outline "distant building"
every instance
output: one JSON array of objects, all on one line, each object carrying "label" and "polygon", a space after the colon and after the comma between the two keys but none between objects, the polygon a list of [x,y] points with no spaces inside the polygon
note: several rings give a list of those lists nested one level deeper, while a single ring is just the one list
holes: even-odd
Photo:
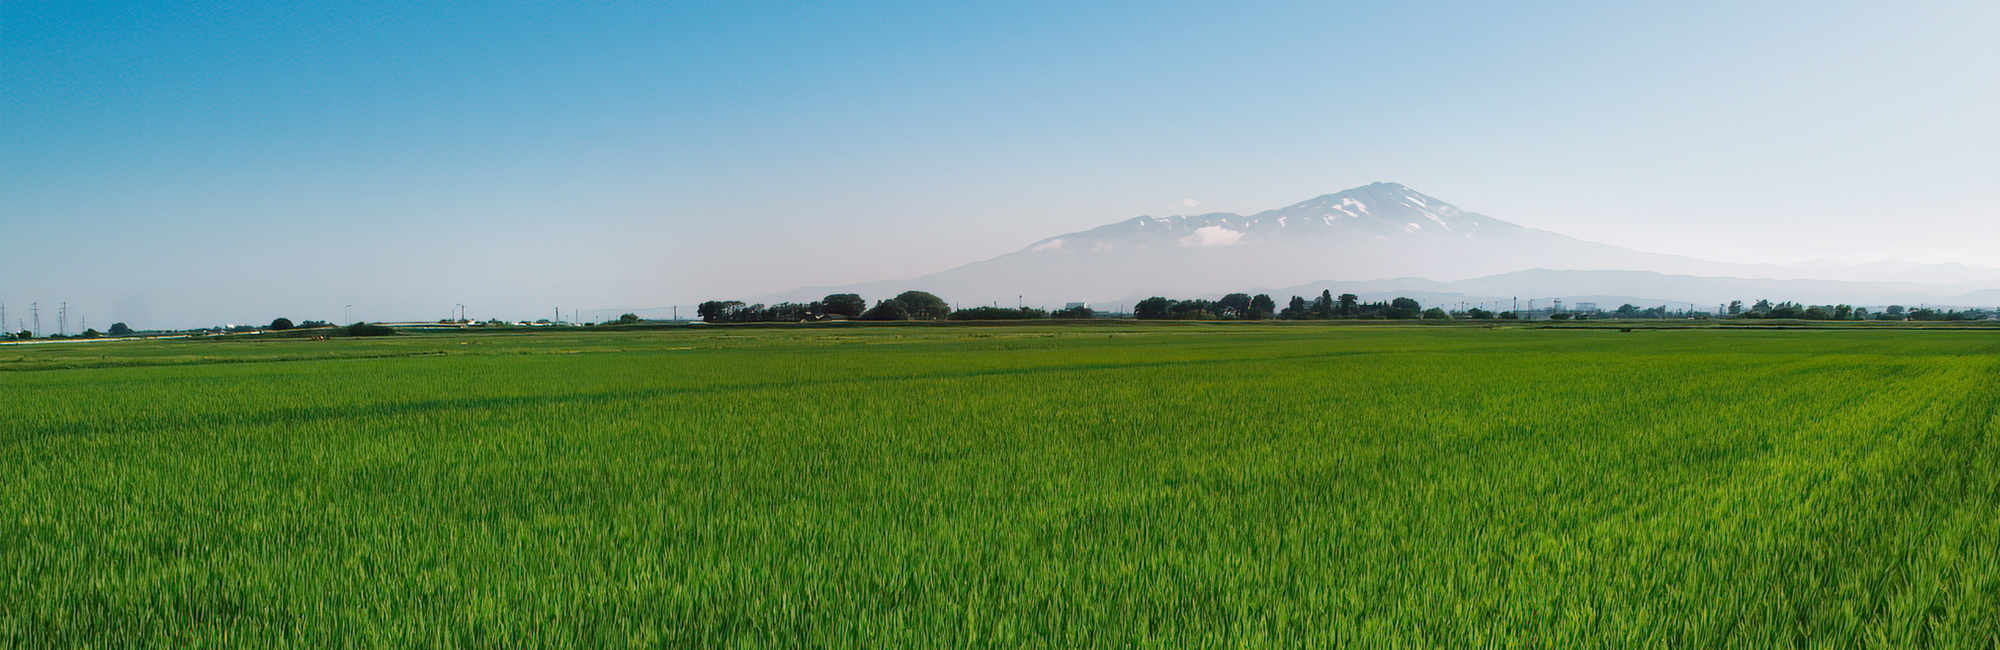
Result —
[{"label": "distant building", "polygon": [[1582,313],[1594,314],[1600,311],[1597,304],[1593,302],[1579,302],[1574,305],[1574,311]]},{"label": "distant building", "polygon": [[1086,307],[1086,303],[1080,302],[1070,302],[1065,304],[1064,310],[1072,310]]}]

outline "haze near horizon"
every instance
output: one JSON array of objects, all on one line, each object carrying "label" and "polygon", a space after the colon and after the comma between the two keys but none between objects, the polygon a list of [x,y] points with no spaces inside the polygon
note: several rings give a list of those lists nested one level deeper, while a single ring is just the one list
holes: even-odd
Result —
[{"label": "haze near horizon", "polygon": [[1902,259],[2000,266],[2000,71],[2000,5],[1939,1],[1894,7],[1704,3],[1653,6],[1556,3],[1530,8],[1423,2],[1329,7],[1242,7],[1185,3],[1059,7],[883,5],[836,9],[792,5],[549,7],[288,6],[6,3],[0,19],[0,297],[14,320],[30,302],[67,302],[77,318],[155,328],[318,319],[440,319],[464,303],[472,317],[537,318],[581,308],[591,315],[788,290],[911,278],[1014,252],[1037,241],[1146,215],[1256,213],[1377,181],[1400,182],[1492,218],[1602,244],[1737,263]]}]

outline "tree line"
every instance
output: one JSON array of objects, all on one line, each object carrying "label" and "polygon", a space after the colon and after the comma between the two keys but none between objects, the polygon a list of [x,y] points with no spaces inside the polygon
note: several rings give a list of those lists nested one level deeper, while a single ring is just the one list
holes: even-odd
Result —
[{"label": "tree line", "polygon": [[1766,299],[1745,307],[1741,301],[1734,301],[1726,308],[1726,314],[1732,318],[1822,320],[1840,321],[1851,320],[1905,321],[1960,321],[1983,320],[1995,316],[1995,311],[1981,309],[1944,310],[1922,307],[1911,309],[1901,305],[1888,305],[1880,312],[1870,314],[1868,309],[1845,304],[1825,305],[1808,305],[1790,302],[1773,303]]},{"label": "tree line", "polygon": [[933,294],[912,290],[882,301],[871,307],[857,294],[833,294],[809,303],[747,304],[741,301],[723,300],[702,302],[696,312],[703,321],[711,323],[772,322],[797,322],[831,320],[867,320],[872,321],[937,320],[947,318],[952,311],[948,304]]},{"label": "tree line", "polygon": [[[221,326],[197,329],[164,331],[158,330],[146,332],[153,335],[168,333],[200,335],[211,334],[238,334],[258,332],[315,329],[333,329],[348,336],[380,336],[396,333],[393,328],[377,324],[358,323],[345,327],[339,327],[325,321],[309,320],[296,323],[287,318],[279,317],[268,326],[248,325]],[[121,322],[112,324],[104,333],[92,328],[78,334],[48,334],[38,337],[28,330],[0,334],[0,341],[25,341],[39,338],[46,340],[89,339],[138,336],[142,333]]]},{"label": "tree line", "polygon": [[[102,333],[93,328],[88,328],[77,334],[49,334],[41,338],[52,340],[77,339],[91,339],[102,338],[106,336],[119,337],[131,335],[135,332],[124,323],[120,322],[112,325],[107,332]],[[31,340],[36,338],[33,331],[24,329],[18,332],[0,332],[0,341],[24,341]]]},{"label": "tree line", "polygon": [[721,300],[703,302],[697,308],[697,314],[706,323],[782,322],[804,322],[840,320],[879,321],[1084,319],[1095,318],[1098,313],[1084,306],[1055,310],[1045,310],[1031,307],[1011,308],[983,306],[966,309],[954,309],[943,299],[929,292],[910,290],[871,305],[857,293],[832,294],[808,303],[747,304],[741,301]]},{"label": "tree line", "polygon": [[[1269,295],[1237,293],[1227,295],[1218,300],[1179,300],[1162,297],[1149,298],[1135,305],[1134,316],[1139,319],[1174,320],[1266,320],[1388,319],[1392,320],[1451,319],[1454,315],[1439,308],[1426,309],[1416,300],[1402,296],[1388,301],[1363,302],[1354,294],[1331,295],[1330,290],[1323,290],[1319,296],[1309,300],[1302,296],[1293,295],[1282,310]],[[1460,317],[1492,317],[1490,313],[1472,309]]]},{"label": "tree line", "polygon": [[[956,310],[933,293],[911,290],[869,306],[858,294],[831,294],[819,300],[805,303],[750,304],[734,300],[716,300],[700,303],[696,312],[707,323],[802,322],[833,320],[890,321],[911,320],[995,320],[1088,319],[1100,316],[1095,310],[1081,305],[1058,310],[985,306]],[[1135,304],[1132,317],[1147,320],[1257,320],[1276,319],[1299,320],[1347,318],[1368,319],[1446,319],[1452,316],[1437,307],[1426,311],[1415,299],[1403,298],[1365,304],[1352,294],[1333,295],[1325,290],[1312,302],[1295,295],[1283,310],[1268,294],[1231,293],[1217,300],[1152,297]]]},{"label": "tree line", "polygon": [[[1991,309],[1946,310],[1890,305],[1878,312],[1845,304],[1820,305],[1762,300],[1747,305],[1739,300],[1722,307],[1718,313],[1624,304],[1610,311],[1543,309],[1528,311],[1491,311],[1477,307],[1453,310],[1425,306],[1413,298],[1400,297],[1385,301],[1365,302],[1353,293],[1334,294],[1325,289],[1317,297],[1291,296],[1282,308],[1267,294],[1230,293],[1219,299],[1174,299],[1156,295],[1135,304],[1130,317],[1143,320],[1322,320],[1345,319],[1406,320],[1510,320],[1671,319],[1704,318],[1823,320],[1949,321],[1985,320],[1997,314]],[[907,291],[871,305],[858,294],[832,294],[810,303],[746,304],[740,301],[711,301],[700,304],[698,314],[709,323],[822,321],[836,319],[878,321],[917,320],[1015,320],[1096,318],[1101,314],[1087,307],[1053,310],[988,306],[954,310],[942,298],[924,291]]]}]

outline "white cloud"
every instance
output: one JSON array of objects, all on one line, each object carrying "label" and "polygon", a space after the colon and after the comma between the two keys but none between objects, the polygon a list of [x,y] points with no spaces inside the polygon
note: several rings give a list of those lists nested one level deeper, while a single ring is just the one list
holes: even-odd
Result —
[{"label": "white cloud", "polygon": [[1180,201],[1180,205],[1187,207],[1195,207],[1201,205],[1202,202],[1198,200],[1189,198],[1190,199],[1184,199]]},{"label": "white cloud", "polygon": [[1222,226],[1206,226],[1195,230],[1189,235],[1178,240],[1181,245],[1189,247],[1223,246],[1239,244],[1245,233],[1240,231],[1232,230]]}]

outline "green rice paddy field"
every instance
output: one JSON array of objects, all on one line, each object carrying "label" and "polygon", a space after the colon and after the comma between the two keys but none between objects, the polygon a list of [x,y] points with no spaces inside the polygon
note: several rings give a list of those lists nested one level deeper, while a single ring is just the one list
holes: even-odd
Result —
[{"label": "green rice paddy field", "polygon": [[166,341],[0,346],[0,645],[31,647],[1221,646],[1524,647],[1996,647],[2000,625],[2000,331],[1583,329],[1124,324],[1094,326],[733,328],[511,335],[408,335],[368,340]]}]

